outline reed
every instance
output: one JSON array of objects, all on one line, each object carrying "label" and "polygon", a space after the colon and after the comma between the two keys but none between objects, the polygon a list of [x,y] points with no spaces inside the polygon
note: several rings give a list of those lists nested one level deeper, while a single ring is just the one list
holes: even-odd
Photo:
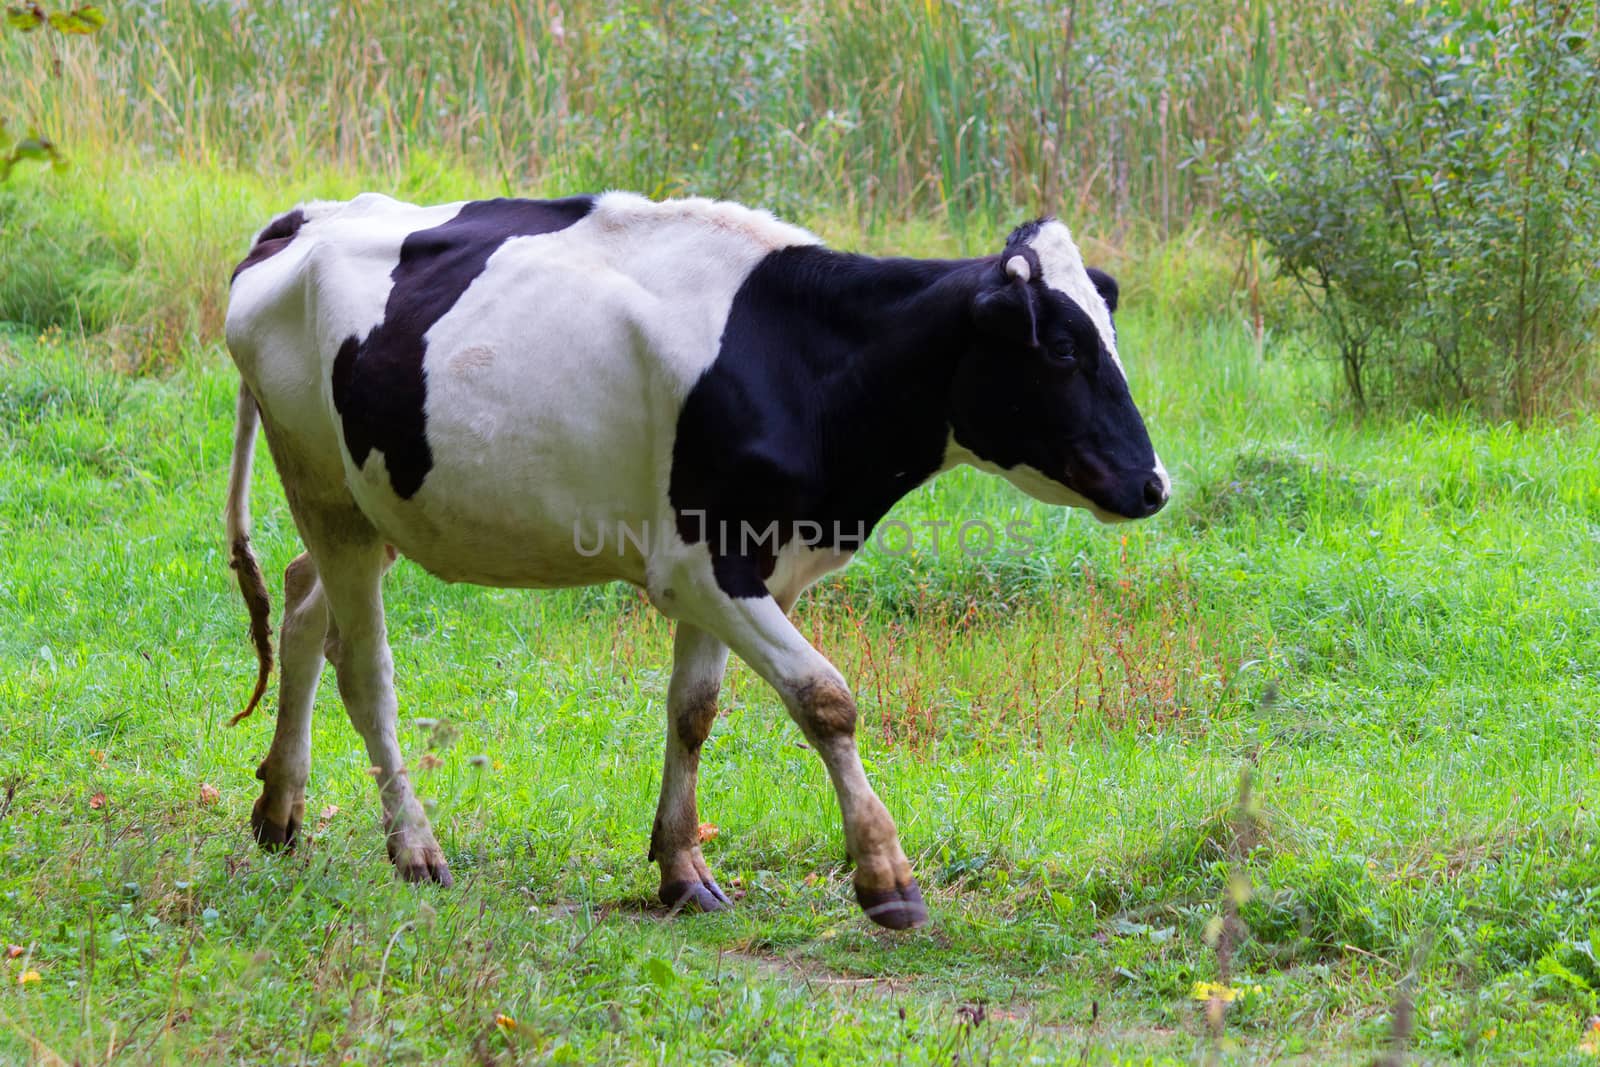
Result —
[{"label": "reed", "polygon": [[269,0],[244,6],[178,0],[114,6],[106,32],[91,41],[9,33],[0,38],[0,56],[11,91],[4,118],[51,134],[72,153],[203,162],[265,174],[327,169],[389,181],[439,158],[472,169],[489,189],[526,190],[627,185],[658,194],[686,192],[743,197],[790,212],[849,211],[866,225],[943,214],[959,236],[972,214],[1044,209],[1155,222],[1167,233],[1214,205],[1208,171],[1285,92],[1316,89],[1343,76],[1372,0],[1325,6],[1266,0],[1226,8],[1142,0],[1096,6],[1082,3],[811,0],[798,6],[751,0],[700,6],[673,2],[502,2],[428,5],[350,0]]}]

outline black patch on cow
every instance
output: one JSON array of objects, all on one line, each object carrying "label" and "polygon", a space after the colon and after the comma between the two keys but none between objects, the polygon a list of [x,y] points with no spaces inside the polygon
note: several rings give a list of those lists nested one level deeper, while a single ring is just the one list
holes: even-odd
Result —
[{"label": "black patch on cow", "polygon": [[1033,271],[1027,282],[1008,275],[1003,263],[1016,254],[1037,258],[1026,244],[1042,223],[1020,226],[1001,255],[966,261],[876,260],[803,245],[771,253],[751,272],[732,302],[717,358],[691,389],[678,418],[669,490],[680,536],[689,544],[707,542],[718,587],[730,597],[762,597],[781,548],[797,538],[816,548],[856,551],[895,502],[934,473],[944,461],[950,433],[971,453],[1006,470],[1023,464],[1117,514],[1134,517],[1152,512],[1145,495],[1156,457],[1121,373],[1105,373],[1104,344],[1087,312]]},{"label": "black patch on cow", "polygon": [[275,219],[261,231],[247,256],[235,267],[230,278],[230,285],[242,271],[269,258],[286,247],[291,242],[305,222],[304,214],[300,208],[295,209]]},{"label": "black patch on cow", "polygon": [[1028,245],[1046,223],[1053,220],[1054,216],[1047,215],[1024,223],[1016,227],[1007,237],[1006,243],[1007,251],[1013,253]]},{"label": "black patch on cow", "polygon": [[510,238],[557,232],[581,220],[593,209],[594,197],[582,196],[556,200],[497,199],[467,203],[456,216],[438,226],[409,234],[402,244],[382,322],[361,339],[351,336],[342,343],[333,365],[332,388],[334,403],[342,419],[347,449],[358,468],[364,465],[372,449],[383,452],[393,491],[404,500],[418,492],[433,462],[426,436],[425,335],[455,304],[484,269],[491,254]]},{"label": "black patch on cow", "polygon": [[709,542],[718,586],[731,597],[763,597],[780,548],[797,537],[816,547],[855,551],[896,501],[936,472],[946,454],[951,378],[973,331],[969,306],[979,278],[996,272],[996,258],[974,261],[878,260],[798,245],[769,254],[744,281],[732,304],[717,358],[690,391],[678,420],[669,492],[681,536],[687,543]]}]

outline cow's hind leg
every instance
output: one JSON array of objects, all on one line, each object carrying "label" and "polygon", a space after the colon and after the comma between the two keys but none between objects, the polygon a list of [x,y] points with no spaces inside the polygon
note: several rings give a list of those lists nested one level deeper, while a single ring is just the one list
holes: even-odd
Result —
[{"label": "cow's hind leg", "polygon": [[709,734],[717,712],[717,700],[728,657],[728,647],[716,637],[680,621],[675,631],[674,662],[667,700],[668,717],[662,787],[652,833],[649,858],[661,866],[660,900],[668,906],[713,911],[724,909],[731,903],[707,870],[700,845],[696,790],[700,748]]},{"label": "cow's hind leg", "polygon": [[256,772],[264,786],[250,817],[255,839],[265,848],[293,847],[304,819],[304,792],[309,772],[312,708],[324,660],[324,643],[329,627],[329,618],[315,564],[309,554],[302,554],[289,564],[284,577],[284,613],[280,636],[279,706],[272,746]]},{"label": "cow's hind leg", "polygon": [[322,526],[312,546],[330,615],[330,626],[325,651],[336,672],[341,697],[353,725],[363,739],[380,790],[388,853],[399,875],[409,882],[432,881],[448,886],[453,882],[447,864],[410,782],[399,747],[396,730],[397,703],[393,683],[393,662],[386,635],[381,586],[382,576],[394,559],[392,551],[359,513],[352,510],[341,514],[334,523],[305,523],[305,527]]}]

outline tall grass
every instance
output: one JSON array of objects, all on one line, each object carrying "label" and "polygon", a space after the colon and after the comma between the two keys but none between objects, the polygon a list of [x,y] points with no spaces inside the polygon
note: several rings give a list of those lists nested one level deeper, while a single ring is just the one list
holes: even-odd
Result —
[{"label": "tall grass", "polygon": [[1169,231],[1213,200],[1202,166],[1235,146],[1251,121],[1287,91],[1310,91],[1342,75],[1371,0],[1329,7],[1265,0],[1223,8],[1143,0],[1112,4],[914,0],[812,0],[796,6],[757,0],[691,6],[670,0],[413,4],[273,0],[245,5],[179,0],[114,6],[110,27],[92,45],[45,35],[5,35],[0,50],[8,85],[7,119],[49,132],[74,152],[127,152],[150,162],[178,157],[264,173],[297,173],[309,165],[377,176],[401,174],[421,154],[465,161],[500,189],[619,185],[657,194],[699,192],[755,199],[785,211],[848,210],[868,223],[946,212],[959,231],[968,215],[1020,208],[1150,218]]},{"label": "tall grass", "polygon": [[[97,352],[128,371],[163,370],[219,338],[230,273],[257,229],[292,203],[309,198],[345,198],[374,186],[409,200],[435,202],[487,195],[484,175],[443,156],[413,151],[401,169],[382,176],[307,161],[290,173],[252,173],[211,163],[156,159],[130,169],[127,154],[83,152],[65,175],[37,168],[17,172],[0,192],[0,320],[94,337]],[[1165,243],[1145,224],[1130,229],[1119,241],[1114,231],[1079,226],[1079,240],[1089,261],[1119,275],[1128,306],[1160,305],[1175,315],[1244,315],[1247,292],[1239,288],[1237,249],[1216,228],[1197,223]],[[997,247],[1020,213],[1003,213],[969,223],[963,238],[947,220],[934,217],[867,227],[847,209],[826,209],[824,214],[803,213],[797,218],[834,245],[875,254],[948,256],[964,244],[976,251]]]}]

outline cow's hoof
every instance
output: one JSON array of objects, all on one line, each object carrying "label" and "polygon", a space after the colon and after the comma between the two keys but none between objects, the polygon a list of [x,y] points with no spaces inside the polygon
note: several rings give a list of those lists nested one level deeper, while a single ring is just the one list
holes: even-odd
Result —
[{"label": "cow's hoof", "polygon": [[882,890],[868,889],[858,885],[856,889],[857,900],[867,917],[877,924],[889,929],[902,930],[919,926],[926,922],[928,913],[917,883],[913,879],[905,887]]},{"label": "cow's hoof", "polygon": [[697,880],[684,880],[663,884],[660,890],[660,898],[663,904],[675,911],[691,911],[716,912],[732,907],[732,902],[711,877],[705,876]]},{"label": "cow's hoof", "polygon": [[278,851],[293,848],[296,844],[301,823],[302,805],[293,805],[285,823],[280,823],[272,819],[267,812],[266,796],[262,794],[254,803],[250,820],[253,836],[260,847],[267,851]]},{"label": "cow's hoof", "polygon": [[436,859],[423,859],[405,864],[398,862],[395,866],[395,871],[402,881],[410,881],[419,885],[429,882],[447,889],[456,884],[456,880],[450,877],[450,864],[446,864],[445,857],[441,856]]},{"label": "cow's hoof", "polygon": [[447,863],[441,854],[430,857],[421,857],[404,861],[396,860],[394,865],[398,877],[407,882],[416,884],[429,883],[437,884],[444,888],[453,887],[453,879]]},{"label": "cow's hoof", "polygon": [[392,836],[388,844],[388,850],[397,875],[403,881],[416,884],[431,883],[446,888],[453,887],[453,878],[442,852],[436,844],[408,847],[398,845]]}]

